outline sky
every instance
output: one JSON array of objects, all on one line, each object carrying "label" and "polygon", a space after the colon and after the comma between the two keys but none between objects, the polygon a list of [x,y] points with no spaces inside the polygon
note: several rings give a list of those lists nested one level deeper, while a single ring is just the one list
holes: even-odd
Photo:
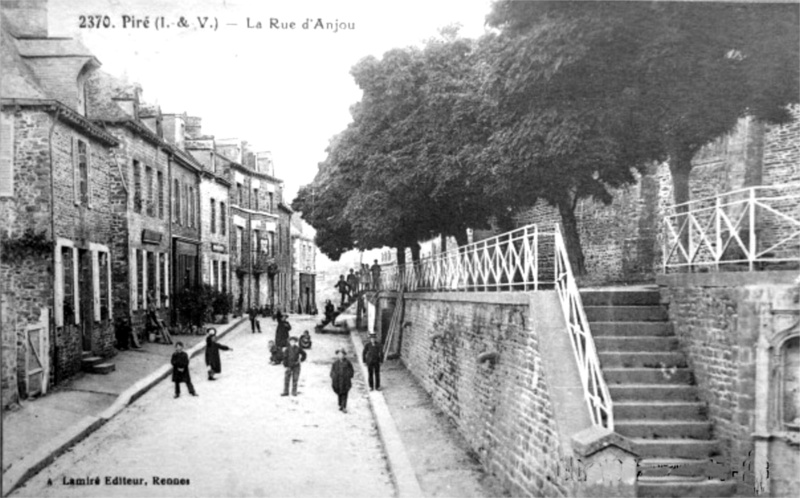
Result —
[{"label": "sky", "polygon": [[[351,66],[367,55],[378,57],[393,48],[417,45],[436,34],[439,27],[459,22],[464,36],[481,36],[492,0],[317,0],[187,0],[49,0],[49,36],[79,36],[100,61],[104,71],[142,85],[144,101],[159,104],[163,112],[203,117],[203,132],[219,138],[239,138],[251,143],[255,151],[272,151],[277,175],[285,181],[286,202],[291,202],[299,187],[313,180],[330,138],[344,129],[351,120],[350,106],[360,100],[361,93],[349,73]],[[319,20],[341,26],[339,30],[314,28]],[[90,27],[90,18],[102,27]]]}]

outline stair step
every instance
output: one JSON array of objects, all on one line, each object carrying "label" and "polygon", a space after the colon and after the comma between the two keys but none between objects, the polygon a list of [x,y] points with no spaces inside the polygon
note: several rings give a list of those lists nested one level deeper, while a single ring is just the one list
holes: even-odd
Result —
[{"label": "stair step", "polygon": [[584,306],[587,319],[590,322],[638,322],[642,321],[651,322],[668,321],[668,315],[665,306],[657,306]]},{"label": "stair step", "polygon": [[631,438],[636,452],[641,458],[656,457],[683,458],[696,459],[709,458],[718,454],[719,450],[719,441],[715,440],[675,439],[659,439]]},{"label": "stair step", "polygon": [[700,402],[695,402],[673,401],[669,402],[655,401],[644,402],[640,401],[626,401],[613,403],[615,419],[620,421],[648,419],[657,420],[705,420],[706,414],[706,408],[704,403]]},{"label": "stair step", "polygon": [[102,374],[104,375],[115,371],[115,364],[111,363],[100,363],[93,366],[91,372],[97,374]]},{"label": "stair step", "polygon": [[660,293],[656,290],[622,291],[604,291],[581,291],[580,293],[582,302],[584,306],[603,306],[626,305],[632,306],[651,305],[656,305],[660,304]]},{"label": "stair step", "polygon": [[671,322],[646,322],[642,321],[638,322],[633,321],[627,322],[605,321],[593,321],[589,326],[594,337],[609,336],[674,336],[673,329]]},{"label": "stair step", "polygon": [[616,384],[608,386],[611,397],[614,402],[623,401],[698,401],[696,386],[685,384],[632,384]]},{"label": "stair step", "polygon": [[639,477],[637,485],[637,497],[683,497],[687,496],[696,497],[729,497],[734,495],[736,491],[736,483],[729,480],[724,481],[719,479],[694,481],[683,478],[649,478]]},{"label": "stair step", "polygon": [[671,458],[644,458],[638,461],[637,470],[640,477],[667,477],[671,476],[680,477],[685,477],[702,476],[707,479],[726,479],[728,476],[729,469],[725,466],[710,458],[693,459]]},{"label": "stair step", "polygon": [[694,379],[692,370],[688,368],[609,368],[602,368],[606,382],[610,385],[615,384],[693,384]]},{"label": "stair step", "polygon": [[[679,348],[679,343],[677,337],[673,336],[599,336],[593,338],[598,352],[611,351],[621,351],[642,352],[647,351],[658,352],[677,351]],[[594,331],[592,326],[592,333]]]},{"label": "stair step", "polygon": [[615,422],[615,431],[624,436],[632,438],[665,439],[677,439],[681,438],[703,440],[707,440],[711,438],[711,423],[707,421],[681,420],[655,420],[645,419],[637,420],[634,419],[630,420],[621,420]]},{"label": "stair step", "polygon": [[654,368],[687,367],[685,355],[681,352],[602,352],[598,354],[602,367],[615,368],[613,367],[635,368],[639,367],[646,368]]},{"label": "stair step", "polygon": [[82,358],[81,363],[81,369],[84,371],[91,371],[97,364],[103,363],[104,359],[98,356],[87,356]]}]

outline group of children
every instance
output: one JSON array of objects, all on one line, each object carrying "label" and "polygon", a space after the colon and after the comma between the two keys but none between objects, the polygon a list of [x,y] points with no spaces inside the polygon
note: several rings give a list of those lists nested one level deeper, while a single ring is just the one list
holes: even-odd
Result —
[{"label": "group of children", "polygon": [[[192,383],[189,368],[189,356],[183,349],[183,343],[178,341],[171,359],[171,363],[173,367],[172,378],[175,385],[175,398],[180,397],[180,384],[185,383],[191,396],[198,396]],[[221,363],[219,350],[234,351],[229,347],[217,342],[216,329],[210,327],[206,339],[205,359],[208,369],[208,380],[211,381],[215,380],[214,375],[221,373]]]},{"label": "group of children", "polygon": [[[273,365],[283,364],[285,368],[284,389],[280,396],[288,396],[291,382],[291,395],[296,397],[301,363],[307,359],[306,350],[311,349],[312,343],[309,331],[305,330],[299,339],[294,336],[289,337],[286,345],[278,344],[274,341],[269,341],[270,361]],[[347,356],[346,349],[336,349],[336,359],[332,365],[330,374],[333,391],[337,394],[339,410],[346,413],[348,396],[354,374],[354,368]],[[180,397],[180,384],[185,383],[191,396],[198,396],[192,383],[189,368],[189,356],[183,349],[183,343],[178,341],[171,360],[173,368],[172,379],[175,385],[175,398]],[[221,371],[220,350],[230,351],[234,349],[217,342],[216,329],[210,327],[206,340],[205,360],[208,368],[208,380],[212,382]],[[369,343],[365,346],[364,361],[368,365],[370,388],[380,389],[379,365],[383,359],[373,333]],[[287,334],[291,327],[288,323],[287,316],[279,317],[279,328]]]}]

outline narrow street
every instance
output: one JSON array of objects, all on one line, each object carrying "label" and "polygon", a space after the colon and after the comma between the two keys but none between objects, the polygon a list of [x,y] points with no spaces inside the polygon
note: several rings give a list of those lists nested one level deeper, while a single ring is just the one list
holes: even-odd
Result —
[{"label": "narrow street", "polygon": [[[344,496],[393,497],[394,489],[369,405],[364,381],[357,367],[346,415],[338,411],[336,397],[330,386],[329,372],[335,349],[345,347],[356,363],[349,337],[313,334],[313,320],[291,316],[292,335],[299,335],[306,329],[312,331],[313,346],[303,364],[297,397],[281,397],[284,368],[270,365],[267,343],[274,338],[275,321],[261,318],[263,334],[251,334],[248,321],[219,342],[234,349],[222,352],[222,373],[213,383],[207,380],[202,353],[191,360],[191,374],[199,397],[189,396],[183,384],[181,398],[173,399],[173,384],[169,379],[159,384],[123,412],[17,490],[12,496],[251,496]],[[140,480],[141,484],[112,485],[114,478]],[[70,481],[98,479],[100,485],[69,485]],[[169,479],[182,484],[158,485],[154,478]]]}]

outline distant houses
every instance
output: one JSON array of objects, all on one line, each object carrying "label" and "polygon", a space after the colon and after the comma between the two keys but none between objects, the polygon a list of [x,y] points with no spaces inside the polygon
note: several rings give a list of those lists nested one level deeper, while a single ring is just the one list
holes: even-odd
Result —
[{"label": "distant houses", "polygon": [[[314,300],[314,261],[316,249],[294,220],[269,152],[253,152],[245,141],[202,134],[200,117],[165,113],[141,100],[141,87],[98,70],[101,64],[78,40],[48,37],[46,2],[18,2],[2,6],[2,73],[0,157],[0,256],[3,406],[42,392],[80,371],[84,355],[108,357],[115,355],[118,335],[128,327],[144,337],[148,310],[169,326],[180,327],[185,320],[180,307],[205,285],[227,299],[227,312],[242,314],[253,308],[309,311]],[[304,258],[302,266],[294,262],[295,253]],[[292,243],[303,239],[302,252]]]}]

